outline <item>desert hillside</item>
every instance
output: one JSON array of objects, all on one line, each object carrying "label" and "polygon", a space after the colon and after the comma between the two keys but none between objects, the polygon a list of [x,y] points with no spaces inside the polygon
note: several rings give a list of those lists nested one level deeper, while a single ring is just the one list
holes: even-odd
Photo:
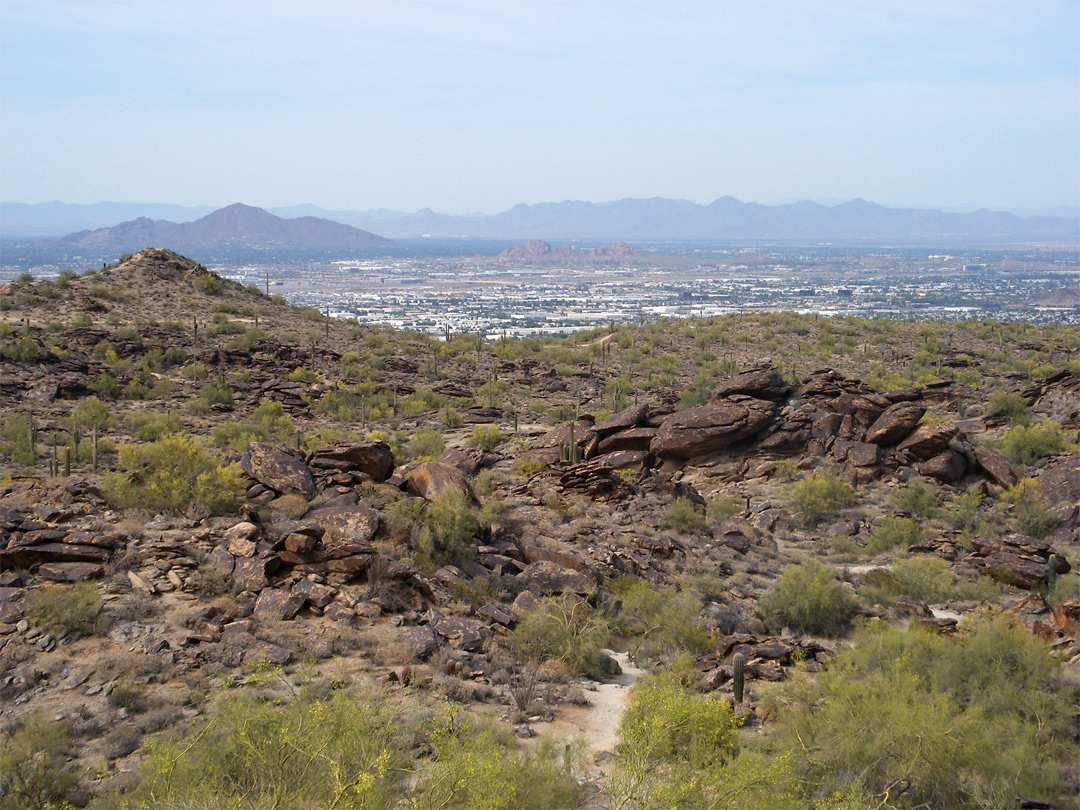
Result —
[{"label": "desert hillside", "polygon": [[1080,667],[1080,329],[1019,323],[832,319],[781,313],[610,327],[568,337],[485,343],[474,334],[424,335],[358,326],[233,283],[166,249],[146,249],[98,272],[0,284],[0,806],[265,807],[1075,807],[1080,781],[1077,764]]}]

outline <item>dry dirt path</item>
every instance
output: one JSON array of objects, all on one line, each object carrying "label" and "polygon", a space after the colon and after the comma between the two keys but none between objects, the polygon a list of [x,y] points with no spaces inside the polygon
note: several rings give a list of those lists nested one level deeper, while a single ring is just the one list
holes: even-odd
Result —
[{"label": "dry dirt path", "polygon": [[607,653],[619,663],[622,673],[611,680],[602,682],[590,681],[585,682],[586,696],[590,704],[586,707],[574,706],[561,711],[553,724],[542,724],[546,729],[538,726],[536,730],[583,739],[590,750],[597,754],[604,751],[613,752],[617,740],[619,723],[624,710],[629,692],[643,672],[629,660],[628,652],[615,653],[608,649]]}]

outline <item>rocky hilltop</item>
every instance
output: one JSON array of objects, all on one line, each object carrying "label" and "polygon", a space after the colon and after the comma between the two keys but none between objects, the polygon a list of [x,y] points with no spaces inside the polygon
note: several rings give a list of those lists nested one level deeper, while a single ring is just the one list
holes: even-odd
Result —
[{"label": "rocky hilltop", "polygon": [[[775,702],[819,695],[798,712],[828,732],[831,673],[855,672],[867,632],[922,646],[906,667],[991,644],[1015,644],[1024,663],[1002,676],[1031,686],[1065,722],[1078,704],[1062,678],[1080,675],[1080,612],[1075,567],[1080,561],[1080,371],[1069,354],[1077,331],[1006,324],[838,321],[779,314],[604,329],[562,340],[485,343],[463,334],[447,342],[332,320],[226,281],[176,253],[151,248],[97,273],[0,287],[0,454],[0,731],[13,752],[31,744],[42,716],[67,736],[25,761],[6,758],[0,796],[17,798],[28,761],[49,765],[57,802],[112,804],[120,792],[178,800],[156,770],[160,750],[204,774],[182,794],[212,804],[231,794],[218,784],[251,771],[213,753],[208,771],[192,759],[208,729],[217,746],[230,746],[236,711],[309,706],[329,734],[346,684],[369,683],[364,714],[393,711],[400,775],[371,784],[441,802],[439,769],[471,761],[439,732],[447,705],[463,747],[484,745],[507,781],[505,804],[614,807],[606,796],[627,775],[635,738],[618,726],[627,687],[643,668],[670,712],[679,700],[731,727],[729,743],[779,770],[787,760],[756,746],[762,730],[779,742],[796,721]],[[1009,727],[1045,776],[1042,789],[997,770],[984,778],[1028,802],[1055,802],[1076,788],[1067,721],[1048,743],[1018,713]],[[584,760],[547,758],[546,742],[583,737]],[[925,774],[909,781],[913,801],[933,790],[958,790],[946,777]],[[687,782],[675,759],[664,765],[649,791]],[[874,766],[857,789],[869,795],[897,777]],[[504,730],[470,738],[463,716]],[[271,782],[291,766],[264,762],[255,771]],[[779,771],[803,797],[812,795],[798,771]],[[292,791],[324,785],[316,764]],[[949,680],[932,706],[940,712],[958,684]],[[862,740],[862,726],[837,730],[844,739]],[[903,711],[929,721],[916,698]],[[955,706],[955,723],[981,716]],[[984,650],[964,664],[979,674]],[[702,789],[723,790],[725,771]]]},{"label": "rocky hilltop", "polygon": [[268,248],[340,248],[359,249],[391,247],[394,242],[369,232],[333,221],[309,216],[289,219],[276,216],[262,209],[237,203],[218,210],[192,222],[179,223],[142,217],[110,227],[70,234],[58,240],[58,244],[86,248],[110,248],[133,251],[149,245],[169,244],[187,249],[235,247]]}]

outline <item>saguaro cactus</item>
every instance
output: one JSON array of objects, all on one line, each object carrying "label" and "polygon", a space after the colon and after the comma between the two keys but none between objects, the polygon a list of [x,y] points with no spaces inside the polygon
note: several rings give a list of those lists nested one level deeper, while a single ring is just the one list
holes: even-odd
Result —
[{"label": "saguaro cactus", "polygon": [[743,699],[744,685],[744,657],[741,653],[737,653],[733,656],[734,674],[733,679],[734,697],[737,704],[741,703]]}]

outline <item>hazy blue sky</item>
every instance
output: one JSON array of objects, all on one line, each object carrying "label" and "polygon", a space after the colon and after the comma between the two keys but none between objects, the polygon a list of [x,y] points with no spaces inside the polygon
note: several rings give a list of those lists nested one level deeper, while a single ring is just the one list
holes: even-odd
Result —
[{"label": "hazy blue sky", "polygon": [[147,201],[218,205],[239,201],[265,206],[311,202],[330,208],[429,208],[452,213],[502,210],[520,202],[663,196],[706,202],[727,194],[750,201],[862,197],[886,204],[1034,208],[1080,202],[1080,0],[1064,2],[495,2],[47,2],[0,0],[0,196],[7,201]]}]

